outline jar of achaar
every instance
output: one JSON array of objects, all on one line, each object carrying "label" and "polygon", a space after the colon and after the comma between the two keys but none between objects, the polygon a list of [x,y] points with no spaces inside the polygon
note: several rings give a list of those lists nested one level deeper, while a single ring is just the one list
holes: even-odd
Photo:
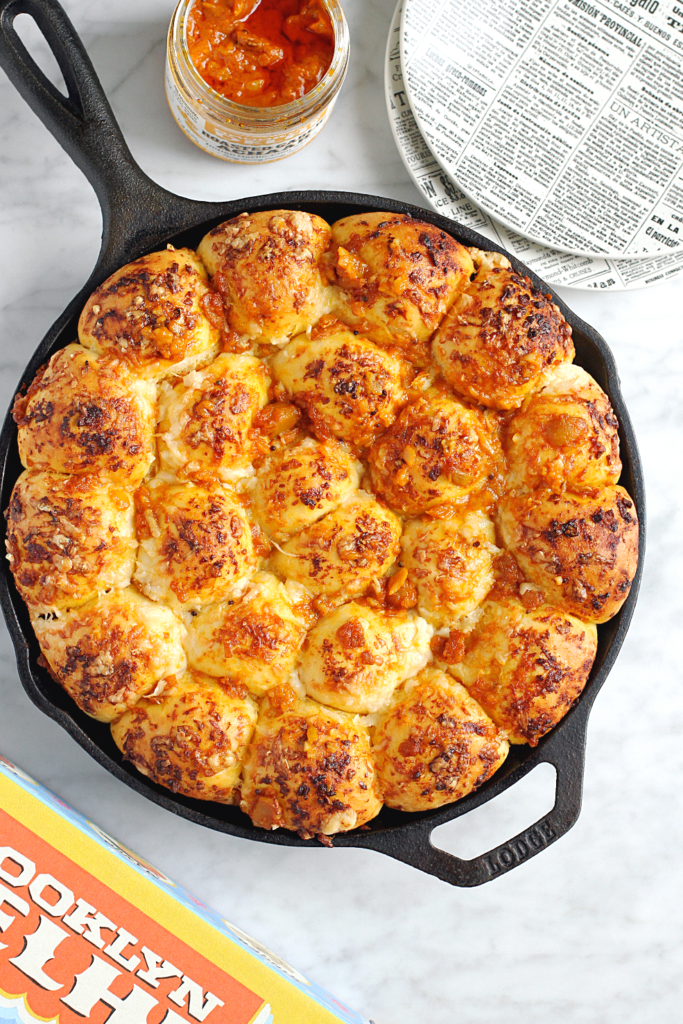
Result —
[{"label": "jar of achaar", "polygon": [[318,134],[330,115],[347,71],[349,55],[349,31],[339,0],[180,0],[169,27],[166,69],[166,93],[172,114],[182,131],[202,149],[226,161],[256,163],[278,160],[301,149]]}]

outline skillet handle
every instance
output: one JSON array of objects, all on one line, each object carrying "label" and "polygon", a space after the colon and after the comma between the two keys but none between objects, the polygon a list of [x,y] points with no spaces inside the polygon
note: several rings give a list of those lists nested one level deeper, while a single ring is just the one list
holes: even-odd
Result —
[{"label": "skillet handle", "polygon": [[[157,242],[160,222],[167,237],[186,223],[188,214],[205,205],[173,195],[151,180],[137,165],[124,139],[87,52],[64,10],[56,0],[0,0],[0,63],[15,87],[89,180],[98,196],[103,216],[102,256],[113,267],[127,261],[126,253],[133,247],[141,248]],[[50,47],[62,71],[68,92],[67,98],[51,83],[30,55],[14,28],[14,20],[21,12],[30,15],[35,21]],[[135,235],[130,235],[130,224],[135,224]]]},{"label": "skillet handle", "polygon": [[434,826],[428,819],[397,836],[390,832],[368,833],[361,844],[398,859],[453,885],[464,887],[478,886],[506,873],[535,855],[560,838],[575,824],[581,809],[587,715],[587,710],[578,706],[561,731],[550,735],[533,760],[533,766],[546,762],[554,765],[557,774],[556,781],[555,804],[549,813],[508,841],[482,855],[470,860],[462,859],[437,848],[430,842]]}]

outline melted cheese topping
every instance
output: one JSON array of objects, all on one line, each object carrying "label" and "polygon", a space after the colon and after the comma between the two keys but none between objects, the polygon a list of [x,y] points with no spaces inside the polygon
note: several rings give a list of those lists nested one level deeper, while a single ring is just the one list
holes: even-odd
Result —
[{"label": "melted cheese topping", "polygon": [[253,574],[257,563],[249,520],[245,512],[224,490],[174,485],[154,481],[151,486],[141,488],[136,495],[136,522],[140,544],[134,579],[142,591],[153,600],[163,601],[175,608],[195,607],[233,595]]},{"label": "melted cheese topping", "polygon": [[330,228],[321,218],[304,212],[268,211],[251,214],[244,214],[213,229],[201,242],[198,251],[226,305],[229,326],[239,334],[268,343],[283,344],[290,338],[315,323],[331,306],[332,294],[321,273],[319,262],[330,242]]},{"label": "melted cheese topping", "polygon": [[513,270],[506,258],[498,254],[474,253],[477,276],[457,298],[434,336],[432,352],[436,362],[454,391],[465,398],[498,409],[518,408],[526,396],[542,386],[545,372],[563,362],[570,362],[574,355],[571,331],[557,306],[526,279]]},{"label": "melted cheese topping", "polygon": [[169,608],[149,600],[131,587],[125,590],[101,595],[82,607],[61,613],[58,617],[39,616],[33,619],[33,627],[52,674],[85,713],[101,721],[113,721],[142,697],[156,690],[161,681],[183,670],[186,663],[182,642],[185,631],[182,624]]},{"label": "melted cheese topping", "polygon": [[460,662],[450,666],[450,672],[465,684],[470,694],[499,726],[505,729],[511,743],[529,742],[533,745],[561,719],[579,696],[587,680],[597,647],[597,632],[594,624],[588,624],[547,605],[527,611],[518,600],[507,599],[499,602],[485,602],[474,629],[466,637],[464,654]]},{"label": "melted cheese topping", "polygon": [[606,395],[589,375],[572,364],[571,332],[557,307],[497,255],[466,249],[434,226],[395,214],[359,214],[332,225],[303,211],[267,211],[239,216],[209,231],[196,252],[169,248],[124,266],[94,292],[80,316],[80,341],[55,354],[14,406],[24,472],[17,481],[7,513],[8,557],[50,673],[84,712],[108,723],[122,755],[157,783],[190,798],[238,804],[259,828],[291,828],[307,839],[361,827],[386,805],[404,811],[424,811],[460,799],[489,779],[507,755],[508,743],[538,742],[581,694],[597,652],[595,622],[605,622],[621,608],[636,570],[638,533],[634,506],[619,480],[618,427]]},{"label": "melted cheese topping", "polygon": [[498,470],[502,458],[497,433],[497,425],[484,414],[434,390],[431,390],[405,408],[390,427],[375,443],[368,453],[371,479],[374,489],[396,510],[415,515],[436,508],[462,505],[473,492],[481,491]]},{"label": "melted cheese topping", "polygon": [[359,466],[342,445],[332,442],[317,442],[307,439],[293,448],[281,448],[267,460],[260,470],[252,493],[254,515],[267,534],[280,541],[314,523],[352,497],[359,487]]},{"label": "melted cheese topping", "polygon": [[222,604],[210,605],[189,620],[186,646],[190,665],[212,676],[232,678],[244,683],[252,693],[261,695],[273,686],[286,681],[295,667],[297,653],[307,632],[301,613],[297,614],[297,602],[286,587],[271,573],[259,573],[247,591],[241,597]]},{"label": "melted cheese topping", "polygon": [[509,750],[505,733],[496,726],[463,686],[437,669],[426,669],[412,685],[397,691],[389,708],[380,716],[374,732],[373,747],[376,768],[387,806],[406,811],[420,811],[438,807],[458,799],[487,781],[505,759]]},{"label": "melted cheese topping", "polygon": [[79,339],[81,344],[99,354],[115,356],[142,375],[156,378],[172,372],[179,374],[210,361],[218,354],[219,332],[212,321],[207,302],[210,298],[206,270],[192,251],[169,249],[143,257],[111,275],[93,294],[84,308],[79,321]]},{"label": "melted cheese topping", "polygon": [[622,468],[619,453],[618,423],[606,395],[592,378],[578,366],[565,363],[546,376],[546,382],[541,391],[526,398],[517,414],[510,421],[505,430],[506,451],[510,468],[508,478],[510,486],[517,491],[532,491],[538,488],[548,488],[555,492],[565,490],[584,491],[602,487],[605,483],[618,481]]},{"label": "melted cheese topping", "polygon": [[102,590],[129,586],[132,575],[137,545],[134,529],[133,500],[129,492],[97,476],[69,476],[40,472],[24,472],[15,485],[8,510],[7,548],[17,587],[28,606],[39,611],[52,611],[82,605]]},{"label": "melted cheese topping", "polygon": [[154,461],[154,432],[156,413],[156,390],[152,384],[129,373],[127,365],[118,360],[101,360],[80,346],[73,344],[57,352],[45,367],[39,371],[25,396],[16,396],[13,413],[18,426],[18,442],[21,461],[27,469],[72,474],[102,473],[126,486],[133,486],[145,476]]},{"label": "melted cheese topping", "polygon": [[638,524],[632,499],[622,487],[607,486],[597,496],[564,493],[555,495],[539,490],[526,497],[507,497],[500,501],[497,516],[502,539],[517,560],[526,580],[539,586],[547,601],[588,621],[605,622],[616,614],[629,590],[638,561]]},{"label": "melted cheese topping", "polygon": [[467,249],[443,231],[428,224],[400,214],[371,213],[354,215],[336,222],[332,229],[333,244],[328,258],[332,279],[337,285],[336,310],[343,321],[368,334],[380,344],[400,347],[415,365],[429,364],[429,339],[458,293],[467,283],[474,270],[472,259]]},{"label": "melted cheese topping", "polygon": [[359,491],[355,497],[311,526],[303,530],[279,549],[271,558],[272,567],[283,576],[301,583],[314,594],[336,596],[341,599],[359,594],[366,590],[371,580],[383,577],[396,558],[400,546],[401,525],[396,516],[363,491]]},{"label": "melted cheese topping", "polygon": [[191,372],[161,393],[159,404],[159,453],[162,466],[179,477],[201,480],[217,478],[228,483],[245,475],[257,450],[253,424],[257,413],[267,404],[269,376],[263,363],[251,355],[222,354],[205,370]]},{"label": "melted cheese topping", "polygon": [[421,615],[436,628],[453,625],[476,609],[494,585],[493,557],[496,552],[494,524],[482,511],[457,515],[450,520],[416,519],[406,524],[402,538],[403,564],[418,593],[418,609]]},{"label": "melted cheese topping", "polygon": [[335,610],[323,618],[308,634],[299,659],[299,675],[308,695],[323,703],[344,711],[366,714],[375,712],[385,706],[395,687],[406,678],[416,674],[430,659],[429,641],[433,632],[421,617],[406,613],[389,615],[355,603],[350,603]]},{"label": "melted cheese topping", "polygon": [[197,673],[188,672],[171,680],[160,695],[142,699],[112,725],[112,736],[124,756],[143,774],[174,792],[204,800],[233,804],[235,787],[241,773],[241,764],[258,716],[257,706],[244,687],[226,680],[216,680]]},{"label": "melted cheese topping", "polygon": [[366,447],[393,422],[398,411],[407,400],[404,385],[409,375],[409,368],[404,361],[382,350],[366,338],[351,331],[332,318],[311,337],[305,335],[295,339],[273,360],[274,373],[294,399],[307,412],[316,433],[323,439],[332,435],[360,447]]},{"label": "melted cheese topping", "polygon": [[274,700],[270,695],[263,702],[254,737],[245,759],[240,806],[258,826],[268,829],[283,827],[295,830],[305,839],[320,834],[328,836],[362,826],[379,812],[382,801],[371,754],[368,731],[356,718],[325,708],[314,701],[292,697],[283,702]]}]

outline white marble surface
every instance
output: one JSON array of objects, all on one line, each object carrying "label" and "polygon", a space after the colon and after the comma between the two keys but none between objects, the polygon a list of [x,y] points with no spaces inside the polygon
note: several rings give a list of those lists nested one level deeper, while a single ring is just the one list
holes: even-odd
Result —
[{"label": "white marble surface", "polygon": [[[683,423],[683,279],[652,290],[624,295],[565,293],[570,306],[605,335],[616,355],[643,456],[649,497],[649,547],[641,598],[627,642],[590,719],[584,807],[579,822],[565,838],[517,870],[477,890],[458,890],[378,854],[353,850],[287,850],[243,841],[201,829],[158,809],[114,780],[30,704],[19,685],[11,645],[3,629],[0,693],[0,750],[99,823],[378,1024],[494,1024],[523,1019],[530,1024],[673,1024],[681,1019],[681,908],[683,904],[683,817],[681,807],[683,705],[679,661],[682,598],[676,581],[683,570],[681,534]],[[309,148],[284,162],[251,169],[224,164],[195,149],[174,126],[165,103],[162,82],[165,32],[174,0],[66,0],[65,6],[85,40],[136,159],[155,180],[190,197],[224,199],[288,188],[343,188],[421,202],[392,144],[381,87],[385,38],[395,0],[346,0],[354,53],[349,76],[329,126]],[[8,403],[23,365],[50,324],[85,280],[96,258],[100,229],[97,202],[87,183],[0,73],[0,405]],[[444,832],[441,842],[454,852],[471,855],[510,836],[545,811],[551,779],[540,774]]]}]

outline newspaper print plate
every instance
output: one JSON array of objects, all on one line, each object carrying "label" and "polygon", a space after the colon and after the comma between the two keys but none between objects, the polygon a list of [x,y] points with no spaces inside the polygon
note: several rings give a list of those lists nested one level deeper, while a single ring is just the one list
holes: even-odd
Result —
[{"label": "newspaper print plate", "polygon": [[683,254],[658,256],[636,260],[610,260],[577,256],[540,246],[489,217],[461,192],[434,157],[426,143],[415,120],[403,82],[400,49],[400,28],[403,0],[399,0],[388,35],[385,62],[385,94],[390,124],[399,153],[410,176],[435,211],[479,232],[518,257],[540,277],[551,285],[590,290],[621,291],[654,286],[680,273],[683,268]]},{"label": "newspaper print plate", "polygon": [[674,18],[669,3],[652,0],[487,0],[472,6],[460,0],[404,0],[400,42],[404,82],[417,123],[434,156],[457,183],[487,214],[540,244],[579,255],[631,258],[683,251],[683,15]]}]

